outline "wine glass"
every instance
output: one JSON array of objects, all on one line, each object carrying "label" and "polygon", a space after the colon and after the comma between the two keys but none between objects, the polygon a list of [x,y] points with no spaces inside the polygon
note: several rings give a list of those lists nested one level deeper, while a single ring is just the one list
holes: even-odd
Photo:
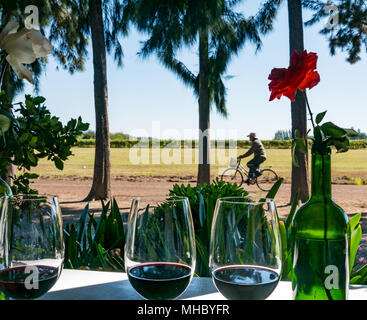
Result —
[{"label": "wine glass", "polygon": [[231,300],[259,300],[266,299],[276,287],[280,278],[281,266],[281,244],[277,212],[274,200],[270,199],[263,199],[257,202],[247,197],[230,197],[217,199],[213,220],[210,247],[210,268],[215,286],[224,297]]},{"label": "wine glass", "polygon": [[164,300],[176,299],[186,290],[190,283],[195,269],[196,257],[194,229],[188,197],[172,197],[160,203],[151,202],[146,199],[134,198],[132,202],[128,223],[128,228],[125,246],[125,268],[131,284],[136,291],[145,299]]},{"label": "wine glass", "polygon": [[1,212],[0,221],[0,290],[8,297],[16,299],[34,299],[40,297],[53,287],[61,274],[64,256],[64,249],[61,212],[57,196],[39,195],[16,195],[0,198],[0,205]]}]

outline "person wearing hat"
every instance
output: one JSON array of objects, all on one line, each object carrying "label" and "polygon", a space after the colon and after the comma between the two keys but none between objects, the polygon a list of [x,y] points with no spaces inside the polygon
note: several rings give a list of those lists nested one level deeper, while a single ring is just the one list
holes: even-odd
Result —
[{"label": "person wearing hat", "polygon": [[250,169],[249,172],[248,178],[245,182],[249,184],[256,181],[252,179],[261,175],[261,173],[259,169],[260,164],[266,161],[266,154],[265,149],[261,141],[257,138],[256,133],[251,133],[246,137],[249,137],[249,139],[252,143],[251,148],[244,154],[237,157],[238,160],[249,156],[254,153],[254,158],[247,163],[248,168]]}]

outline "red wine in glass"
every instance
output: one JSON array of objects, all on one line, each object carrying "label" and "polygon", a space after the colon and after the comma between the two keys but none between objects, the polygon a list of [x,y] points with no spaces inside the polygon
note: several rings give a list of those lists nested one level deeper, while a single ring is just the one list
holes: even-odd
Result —
[{"label": "red wine in glass", "polygon": [[132,286],[141,296],[147,299],[158,300],[167,300],[174,299],[181,295],[186,289],[190,283],[191,277],[191,268],[186,265],[175,263],[166,263],[161,262],[157,263],[148,263],[139,265],[132,268],[128,271],[128,277]]},{"label": "red wine in glass", "polygon": [[59,268],[48,266],[32,266],[32,269],[26,271],[27,266],[19,266],[15,267],[0,270],[0,288],[5,294],[7,296],[14,299],[34,299],[40,297],[51,289],[58,279],[59,273]]},{"label": "red wine in glass", "polygon": [[277,285],[279,280],[279,275],[275,272],[266,268],[250,266],[228,266],[216,269],[213,273],[214,282],[219,292],[226,298],[230,300],[264,300],[273,292]]},{"label": "red wine in glass", "polygon": [[211,236],[209,263],[214,284],[220,293],[226,298],[232,300],[262,300],[268,298],[278,285],[281,271],[281,261],[282,257],[278,218],[274,199],[261,199],[257,201],[250,197],[228,197],[218,199],[214,213]]},{"label": "red wine in glass", "polygon": [[137,293],[147,300],[169,300],[178,298],[188,287],[194,274],[196,257],[193,223],[188,197],[172,197],[158,202],[148,199],[133,198],[128,223],[128,229],[125,245],[125,267],[130,283]]},{"label": "red wine in glass", "polygon": [[61,210],[56,196],[40,195],[30,195],[18,194],[13,196],[0,198],[0,233],[3,237],[0,246],[0,257],[2,261],[0,268],[0,290],[6,297],[14,299],[35,299],[43,295],[53,287],[60,275],[64,259],[64,246]]}]

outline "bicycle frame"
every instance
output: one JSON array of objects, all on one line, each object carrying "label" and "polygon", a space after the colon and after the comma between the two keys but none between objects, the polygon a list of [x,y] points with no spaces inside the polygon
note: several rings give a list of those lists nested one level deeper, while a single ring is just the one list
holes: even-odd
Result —
[{"label": "bicycle frame", "polygon": [[[249,183],[253,184],[254,180],[260,190],[264,191],[268,191],[271,189],[266,189],[263,185],[263,183],[266,183],[270,181],[275,181],[279,179],[278,175],[275,171],[271,169],[271,166],[265,167],[267,169],[262,168],[260,172],[260,175],[256,175],[249,180],[249,176],[250,170],[247,170],[244,165],[241,164],[241,160],[238,160],[236,166],[232,166],[231,164],[229,168],[228,168],[222,173],[221,180],[223,180],[223,176],[226,175],[231,176],[232,181],[236,176],[239,171],[242,177],[240,185],[241,186],[244,181],[244,179],[243,181],[244,176],[248,178],[245,182],[249,184]],[[258,177],[263,175],[264,173],[265,172],[266,172],[265,176],[267,180],[261,181],[258,180]],[[230,170],[231,174],[227,173],[225,172]],[[232,170],[234,170],[234,174],[233,175]],[[271,175],[269,178],[269,174]]]},{"label": "bicycle frame", "polygon": [[[238,161],[236,168],[236,172],[238,170],[242,173],[246,174],[248,177],[249,173],[249,170],[246,169],[244,165],[242,165],[241,161]],[[273,167],[271,166],[264,166],[266,167],[261,167],[262,168],[261,170],[266,169],[270,169]],[[259,165],[259,170],[260,168],[260,166]]]},{"label": "bicycle frame", "polygon": [[242,165],[241,161],[239,161],[236,168],[236,173],[238,169],[241,173],[244,173],[247,177],[249,173],[249,171],[247,171],[245,167]]}]

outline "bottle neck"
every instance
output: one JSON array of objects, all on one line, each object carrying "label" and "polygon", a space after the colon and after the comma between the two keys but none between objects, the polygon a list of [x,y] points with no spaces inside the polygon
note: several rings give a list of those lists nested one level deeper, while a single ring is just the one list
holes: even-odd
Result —
[{"label": "bottle neck", "polygon": [[330,153],[322,154],[316,153],[312,153],[312,177],[311,181],[312,185],[312,196],[319,196],[331,198],[331,168]]}]

